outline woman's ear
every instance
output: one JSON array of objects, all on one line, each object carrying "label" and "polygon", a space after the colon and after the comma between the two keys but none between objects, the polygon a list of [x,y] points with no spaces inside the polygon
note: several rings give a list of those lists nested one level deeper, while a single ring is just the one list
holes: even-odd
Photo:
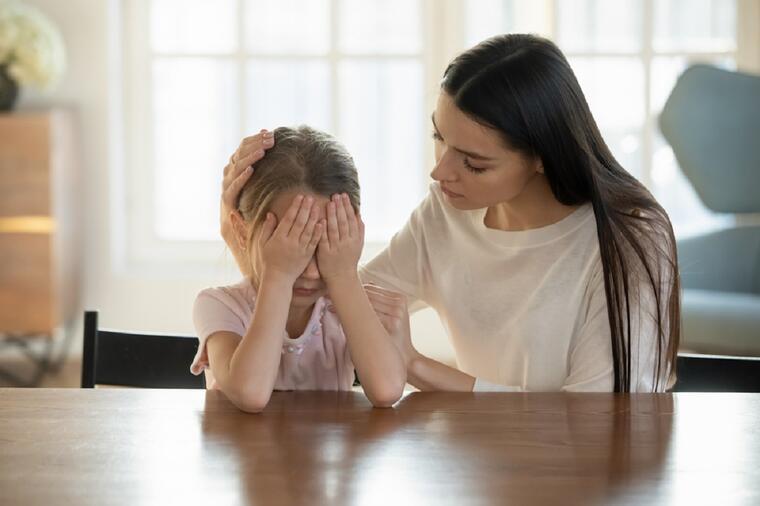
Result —
[{"label": "woman's ear", "polygon": [[544,174],[544,166],[542,160],[536,156],[535,169],[539,174]]},{"label": "woman's ear", "polygon": [[248,233],[246,225],[241,215],[237,210],[230,211],[230,221],[232,225],[234,236],[237,244],[240,251],[246,251],[248,247],[247,238],[248,240]]}]

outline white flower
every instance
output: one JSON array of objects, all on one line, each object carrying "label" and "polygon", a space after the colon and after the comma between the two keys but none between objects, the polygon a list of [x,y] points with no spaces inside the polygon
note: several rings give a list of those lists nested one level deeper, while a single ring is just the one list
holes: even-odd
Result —
[{"label": "white flower", "polygon": [[55,85],[63,73],[66,63],[64,45],[60,32],[54,24],[37,9],[16,0],[0,0],[0,65],[6,65],[10,76],[21,85],[30,85],[49,90]]}]

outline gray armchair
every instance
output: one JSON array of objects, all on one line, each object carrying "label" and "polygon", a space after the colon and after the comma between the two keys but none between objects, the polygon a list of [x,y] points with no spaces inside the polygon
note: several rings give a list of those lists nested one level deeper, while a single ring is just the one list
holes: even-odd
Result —
[{"label": "gray armchair", "polygon": [[[660,116],[660,129],[672,147],[679,165],[704,204],[715,212],[738,213],[760,213],[760,77],[723,70],[703,65],[695,65],[686,70],[679,78]],[[683,294],[683,334],[682,349],[703,353],[760,356],[760,226],[741,226],[679,241],[678,248]]]}]

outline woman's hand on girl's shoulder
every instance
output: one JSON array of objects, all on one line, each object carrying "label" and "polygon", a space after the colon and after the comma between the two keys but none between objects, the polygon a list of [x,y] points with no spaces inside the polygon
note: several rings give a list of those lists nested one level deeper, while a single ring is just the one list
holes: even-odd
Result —
[{"label": "woman's hand on girl's shoulder", "polygon": [[418,353],[414,347],[411,339],[410,320],[406,298],[403,294],[386,289],[373,284],[364,284],[363,288],[371,304],[381,323],[399,350],[407,367]]},{"label": "woman's hand on girl's shoulder", "polygon": [[364,245],[364,225],[359,214],[353,209],[348,194],[334,194],[326,208],[326,226],[318,245],[317,252],[317,260],[321,276],[329,286],[331,281],[349,276],[356,277],[358,262]]},{"label": "woman's hand on girl's shoulder", "polygon": [[318,243],[323,234],[323,224],[319,218],[319,213],[312,196],[296,195],[279,224],[273,213],[268,213],[261,230],[258,240],[258,251],[263,264],[263,277],[270,275],[283,276],[292,284],[306,268],[314,254]]}]

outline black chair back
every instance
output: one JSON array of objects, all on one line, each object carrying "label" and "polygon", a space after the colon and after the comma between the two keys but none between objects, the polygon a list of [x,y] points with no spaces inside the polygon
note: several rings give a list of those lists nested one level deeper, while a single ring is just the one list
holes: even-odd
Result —
[{"label": "black chair back", "polygon": [[98,313],[94,311],[85,311],[81,388],[92,388],[97,384],[150,388],[205,388],[205,375],[195,376],[188,370],[198,348],[198,340],[193,336],[149,334],[98,329]]},{"label": "black chair back", "polygon": [[677,381],[673,389],[674,392],[760,392],[760,357],[744,357],[691,354],[679,354],[677,360]]}]

